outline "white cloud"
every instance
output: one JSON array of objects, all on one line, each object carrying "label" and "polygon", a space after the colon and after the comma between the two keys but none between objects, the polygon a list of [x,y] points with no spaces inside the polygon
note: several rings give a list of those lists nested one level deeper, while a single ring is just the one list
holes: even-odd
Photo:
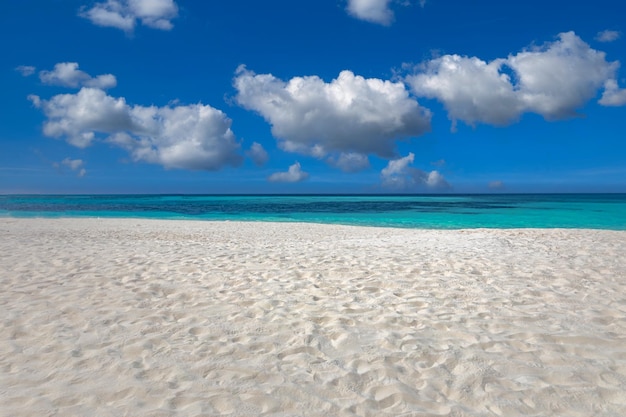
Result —
[{"label": "white cloud", "polygon": [[457,55],[446,55],[432,60],[419,67],[416,74],[408,76],[406,80],[416,95],[437,99],[444,104],[455,129],[457,119],[473,126],[479,123],[506,125],[516,121],[524,112],[538,113],[548,121],[576,116],[576,111],[594,98],[607,81],[614,79],[619,63],[606,61],[605,53],[591,48],[573,32],[560,33],[557,40],[540,47],[531,48],[517,54],[487,62],[475,57],[464,57]]},{"label": "white cloud", "polygon": [[80,159],[72,159],[68,157],[59,163],[55,162],[51,165],[62,172],[64,167],[68,168],[72,171],[77,171],[77,176],[82,177],[86,175],[86,170],[84,167],[84,162]]},{"label": "white cloud", "polygon": [[341,153],[337,156],[332,156],[327,159],[327,161],[329,164],[338,168],[345,172],[354,172],[361,171],[370,167],[369,158],[365,155],[357,153],[350,152],[348,153]]},{"label": "white cloud", "polygon": [[268,181],[273,182],[299,182],[305,180],[309,177],[309,174],[301,170],[300,162],[297,162],[290,166],[287,172],[280,172],[272,174],[268,177]]},{"label": "white cloud", "polygon": [[626,89],[621,89],[619,88],[616,80],[612,79],[605,82],[605,90],[599,102],[601,105],[608,106],[621,106],[626,105]]},{"label": "white cloud", "polygon": [[115,0],[109,0],[106,2],[97,4],[92,8],[87,10],[85,7],[82,7],[78,15],[89,20],[94,24],[98,26],[109,27],[113,27],[130,33],[135,27],[136,18],[128,11],[128,7],[119,1]]},{"label": "white cloud", "polygon": [[248,109],[258,111],[272,126],[272,132],[284,150],[312,155],[321,158],[333,152],[367,154],[373,153],[383,157],[394,156],[395,140],[422,135],[430,130],[430,112],[412,99],[403,84],[377,79],[366,79],[349,71],[342,71],[337,78],[327,83],[317,76],[295,77],[286,83],[270,74],[256,74],[240,66],[233,83],[238,92],[236,99],[239,104]]},{"label": "white cloud", "polygon": [[389,8],[389,4],[392,0],[348,0],[347,10],[349,14],[358,19],[380,24],[383,25],[387,25],[391,24],[394,18],[394,14]]},{"label": "white cloud", "polygon": [[42,101],[40,97],[36,95],[32,94],[31,94],[27,96],[27,99],[32,102],[34,107],[38,108],[41,107],[42,103]]},{"label": "white cloud", "polygon": [[502,60],[498,60],[488,63],[474,57],[464,57],[457,55],[446,55],[426,63],[422,73],[407,77],[407,81],[416,95],[431,98],[436,98],[443,102],[452,121],[462,120],[471,125],[479,122],[500,125],[505,125],[519,117],[523,106],[512,86],[508,75],[500,73]]},{"label": "white cloud", "polygon": [[90,88],[83,88],[76,94],[63,94],[57,95],[48,100],[43,100],[36,96],[29,97],[35,106],[42,108],[48,119],[44,124],[44,135],[52,137],[66,137],[68,142],[75,146],[83,148],[91,145],[95,137],[95,132],[112,133],[118,131],[131,130],[135,127],[131,117],[131,109],[126,103],[124,98],[116,98],[109,96],[102,90]]},{"label": "white cloud", "polygon": [[621,34],[619,31],[609,30],[605,30],[598,33],[595,38],[597,41],[604,42],[612,42],[620,38]]},{"label": "white cloud", "polygon": [[31,75],[35,73],[36,69],[34,66],[31,66],[21,65],[15,68],[15,70],[19,72],[22,76],[26,77]]},{"label": "white cloud", "polygon": [[78,69],[79,65],[75,62],[64,62],[62,63],[57,63],[52,71],[40,71],[39,76],[40,80],[45,84],[62,86],[74,88],[83,87],[90,87],[104,89],[115,87],[117,83],[116,77],[111,74],[106,74],[100,75],[94,78],[85,72]]},{"label": "white cloud", "polygon": [[406,157],[402,157],[394,160],[389,161],[387,167],[382,170],[382,174],[385,176],[389,176],[403,172],[408,166],[414,162],[415,155],[411,151]]},{"label": "white cloud", "polygon": [[447,182],[442,174],[435,170],[429,172],[425,180],[425,183],[428,187],[441,189],[445,188],[449,188],[451,186]]},{"label": "white cloud", "polygon": [[413,167],[412,166],[415,157],[413,153],[409,153],[407,156],[397,159],[389,161],[388,165],[381,171],[381,182],[384,187],[399,190],[409,190],[422,187],[426,187],[434,189],[445,189],[450,187],[442,174],[435,170],[430,172],[426,172]]},{"label": "white cloud", "polygon": [[231,122],[223,112],[207,105],[200,104],[181,106],[149,107],[128,105],[124,98],[115,98],[98,89],[84,87],[78,93],[57,95],[48,100],[43,100],[36,96],[29,97],[34,104],[42,109],[47,117],[43,130],[45,135],[52,137],[64,137],[72,145],[83,148],[88,146],[98,139],[97,135],[104,136],[107,142],[126,149],[136,161],[159,164],[167,168],[175,168],[195,170],[216,170],[226,165],[238,165],[242,158],[237,153],[240,146],[230,128]]},{"label": "white cloud", "polygon": [[69,158],[65,158],[62,162],[63,165],[68,166],[71,170],[76,170],[82,167],[83,165],[83,161],[79,159],[77,159],[73,160],[68,157]]},{"label": "white cloud", "polygon": [[[390,25],[394,20],[394,14],[390,7],[392,2],[402,6],[409,6],[414,1],[410,0],[347,0],[347,5],[346,9],[347,13],[357,19],[358,19],[386,26]],[[426,0],[419,0],[418,3],[422,8],[426,5]]]},{"label": "white cloud", "polygon": [[84,162],[80,159],[70,159],[69,157],[64,159],[61,163],[63,165],[67,167],[73,171],[77,171],[77,176],[82,177],[86,174],[86,170],[84,167]]},{"label": "white cloud", "polygon": [[519,79],[518,88],[520,97],[530,111],[540,114],[547,119],[559,119],[574,116],[577,109],[582,107],[586,102],[595,97],[599,90],[608,79],[614,78],[619,62],[607,62],[605,53],[591,48],[573,32],[559,34],[559,40],[549,44],[544,47],[522,52],[508,58],[507,62],[514,70]]},{"label": "white cloud", "polygon": [[154,28],[164,30],[171,30],[173,26],[170,20],[178,16],[178,7],[173,0],[129,0],[129,8],[137,18],[141,20],[144,25]]},{"label": "white cloud", "polygon": [[255,164],[255,165],[260,166],[264,165],[268,161],[269,157],[268,154],[261,144],[254,142],[246,153],[248,157],[250,157]]},{"label": "white cloud", "polygon": [[112,27],[120,29],[127,32],[131,32],[134,28],[137,21],[141,21],[142,24],[149,27],[162,30],[170,30],[174,27],[170,21],[178,16],[178,5],[172,0],[108,0],[105,2],[98,3],[88,10],[86,7],[81,8],[79,15],[90,20],[93,23],[99,26]]}]

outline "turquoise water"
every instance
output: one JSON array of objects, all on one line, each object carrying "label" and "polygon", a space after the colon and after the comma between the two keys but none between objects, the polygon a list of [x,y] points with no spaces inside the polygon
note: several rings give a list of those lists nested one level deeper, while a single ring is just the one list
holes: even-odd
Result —
[{"label": "turquoise water", "polygon": [[311,195],[213,196],[191,195],[10,195],[0,196],[0,217],[124,217],[170,219],[225,220],[308,222],[413,228],[457,229],[462,228],[586,228],[626,230],[626,194],[499,194],[495,195],[360,195]]}]

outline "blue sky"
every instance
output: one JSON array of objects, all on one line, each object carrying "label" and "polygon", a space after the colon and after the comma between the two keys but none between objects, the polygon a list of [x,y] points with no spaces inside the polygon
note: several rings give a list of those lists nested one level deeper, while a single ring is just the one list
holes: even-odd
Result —
[{"label": "blue sky", "polygon": [[0,18],[1,54],[0,193],[267,193],[626,192],[626,89],[625,2],[598,0],[590,3],[559,0],[530,0],[523,2],[447,0],[272,0],[204,1],[194,0],[6,0]]}]

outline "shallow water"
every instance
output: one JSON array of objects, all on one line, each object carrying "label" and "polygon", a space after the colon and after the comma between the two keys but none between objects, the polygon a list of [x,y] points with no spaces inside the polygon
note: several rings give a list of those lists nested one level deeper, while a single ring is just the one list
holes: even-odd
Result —
[{"label": "shallow water", "polygon": [[290,221],[392,227],[448,229],[469,228],[588,228],[618,230],[626,230],[626,194],[494,194],[488,195],[236,195],[18,195],[0,196],[0,217],[124,217],[170,219],[272,221]]}]

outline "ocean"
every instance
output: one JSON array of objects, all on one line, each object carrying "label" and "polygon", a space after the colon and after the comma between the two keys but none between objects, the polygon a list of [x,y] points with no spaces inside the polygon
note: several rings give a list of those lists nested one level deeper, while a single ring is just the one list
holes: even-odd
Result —
[{"label": "ocean", "polygon": [[0,195],[0,217],[41,217],[45,218],[68,217],[128,217],[135,218],[249,221],[307,222],[370,226],[442,229],[480,228],[586,228],[616,230],[626,230],[626,194],[489,194],[485,195]]}]

